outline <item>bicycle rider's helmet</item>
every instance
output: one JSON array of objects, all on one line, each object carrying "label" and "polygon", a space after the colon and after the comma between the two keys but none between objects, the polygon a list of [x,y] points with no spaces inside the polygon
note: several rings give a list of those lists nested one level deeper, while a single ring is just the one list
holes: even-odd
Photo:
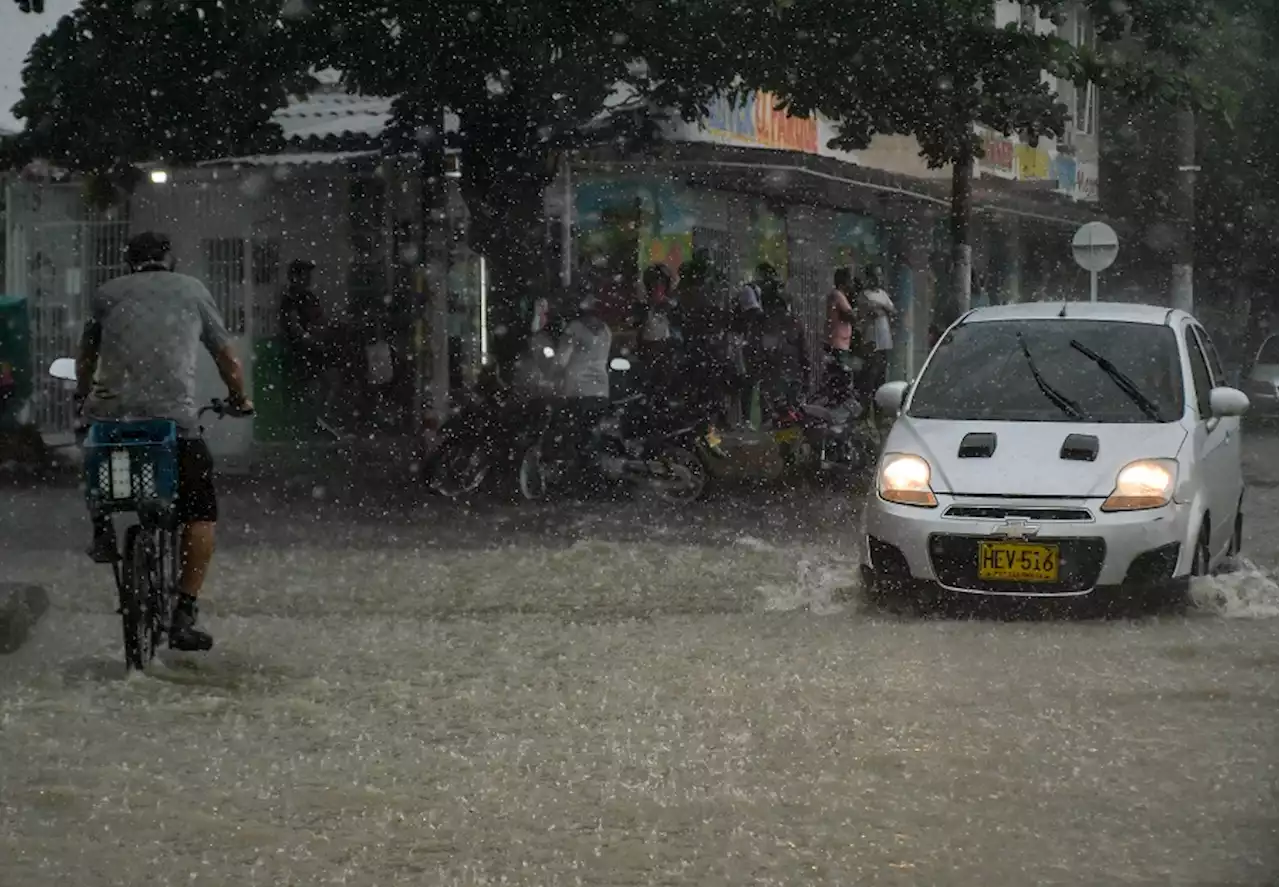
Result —
[{"label": "bicycle rider's helmet", "polygon": [[142,232],[129,239],[125,252],[126,262],[133,271],[172,270],[170,239],[167,235],[155,232]]}]

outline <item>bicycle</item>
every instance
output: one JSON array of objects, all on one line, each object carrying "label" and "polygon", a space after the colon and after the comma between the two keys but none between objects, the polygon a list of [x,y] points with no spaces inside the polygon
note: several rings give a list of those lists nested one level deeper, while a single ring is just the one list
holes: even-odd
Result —
[{"label": "bicycle", "polygon": [[[84,443],[87,506],[94,519],[121,513],[136,513],[138,520],[126,529],[122,557],[118,551],[112,563],[122,621],[126,668],[143,671],[151,662],[169,630],[178,592],[177,583],[181,565],[180,539],[182,528],[177,519],[176,500],[178,489],[178,438],[176,422],[164,419],[99,421],[90,423]],[[196,414],[200,436],[206,430],[199,423],[210,411],[219,417],[252,415],[216,398]]]}]

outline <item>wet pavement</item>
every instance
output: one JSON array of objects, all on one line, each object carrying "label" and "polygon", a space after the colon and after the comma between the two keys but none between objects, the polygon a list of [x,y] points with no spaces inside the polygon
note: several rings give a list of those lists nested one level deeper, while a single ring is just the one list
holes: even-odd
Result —
[{"label": "wet pavement", "polygon": [[238,480],[226,484],[222,544],[202,611],[219,644],[209,655],[169,655],[147,675],[124,679],[109,577],[81,555],[86,526],[74,488],[0,487],[0,581],[35,583],[47,590],[51,608],[25,647],[0,662],[0,885],[79,884],[799,884],[1264,884],[1277,880],[1277,469],[1274,431],[1246,438],[1246,547],[1239,571],[1197,582],[1191,613],[1105,621],[1042,613],[1019,619],[891,616],[865,608],[855,590],[858,496],[838,490],[742,491],[678,509],[647,501],[530,507],[488,501],[467,508],[421,499],[406,484],[382,488],[352,478],[273,485]]}]

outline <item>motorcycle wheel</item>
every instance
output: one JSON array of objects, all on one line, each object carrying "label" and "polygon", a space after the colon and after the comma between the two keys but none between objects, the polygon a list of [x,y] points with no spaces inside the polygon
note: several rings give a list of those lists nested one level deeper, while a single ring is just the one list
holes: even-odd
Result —
[{"label": "motorcycle wheel", "polygon": [[431,487],[434,491],[447,498],[454,499],[474,493],[484,482],[491,468],[491,457],[483,448],[452,445],[438,453],[432,463]]},{"label": "motorcycle wheel", "polygon": [[657,458],[674,477],[651,480],[650,485],[661,498],[674,502],[690,502],[699,499],[705,491],[708,481],[707,468],[695,453],[682,447],[668,446],[661,451]]},{"label": "motorcycle wheel", "polygon": [[520,464],[518,474],[518,485],[521,496],[528,501],[543,501],[547,496],[547,483],[545,463],[542,456],[542,448],[540,444],[535,444],[526,450]]}]

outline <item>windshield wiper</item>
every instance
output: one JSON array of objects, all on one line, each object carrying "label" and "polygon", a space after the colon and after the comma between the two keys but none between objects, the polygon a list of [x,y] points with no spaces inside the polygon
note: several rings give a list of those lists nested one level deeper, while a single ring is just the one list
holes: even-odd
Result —
[{"label": "windshield wiper", "polygon": [[1022,334],[1018,332],[1017,337],[1018,341],[1032,375],[1037,385],[1047,398],[1069,417],[1076,420],[1082,420],[1086,418],[1079,405],[1049,384],[1040,373]]},{"label": "windshield wiper", "polygon": [[1134,382],[1131,378],[1121,371],[1110,361],[1075,339],[1068,342],[1071,347],[1086,356],[1101,368],[1112,380],[1139,408],[1147,418],[1157,422],[1164,421],[1157,406]]}]

